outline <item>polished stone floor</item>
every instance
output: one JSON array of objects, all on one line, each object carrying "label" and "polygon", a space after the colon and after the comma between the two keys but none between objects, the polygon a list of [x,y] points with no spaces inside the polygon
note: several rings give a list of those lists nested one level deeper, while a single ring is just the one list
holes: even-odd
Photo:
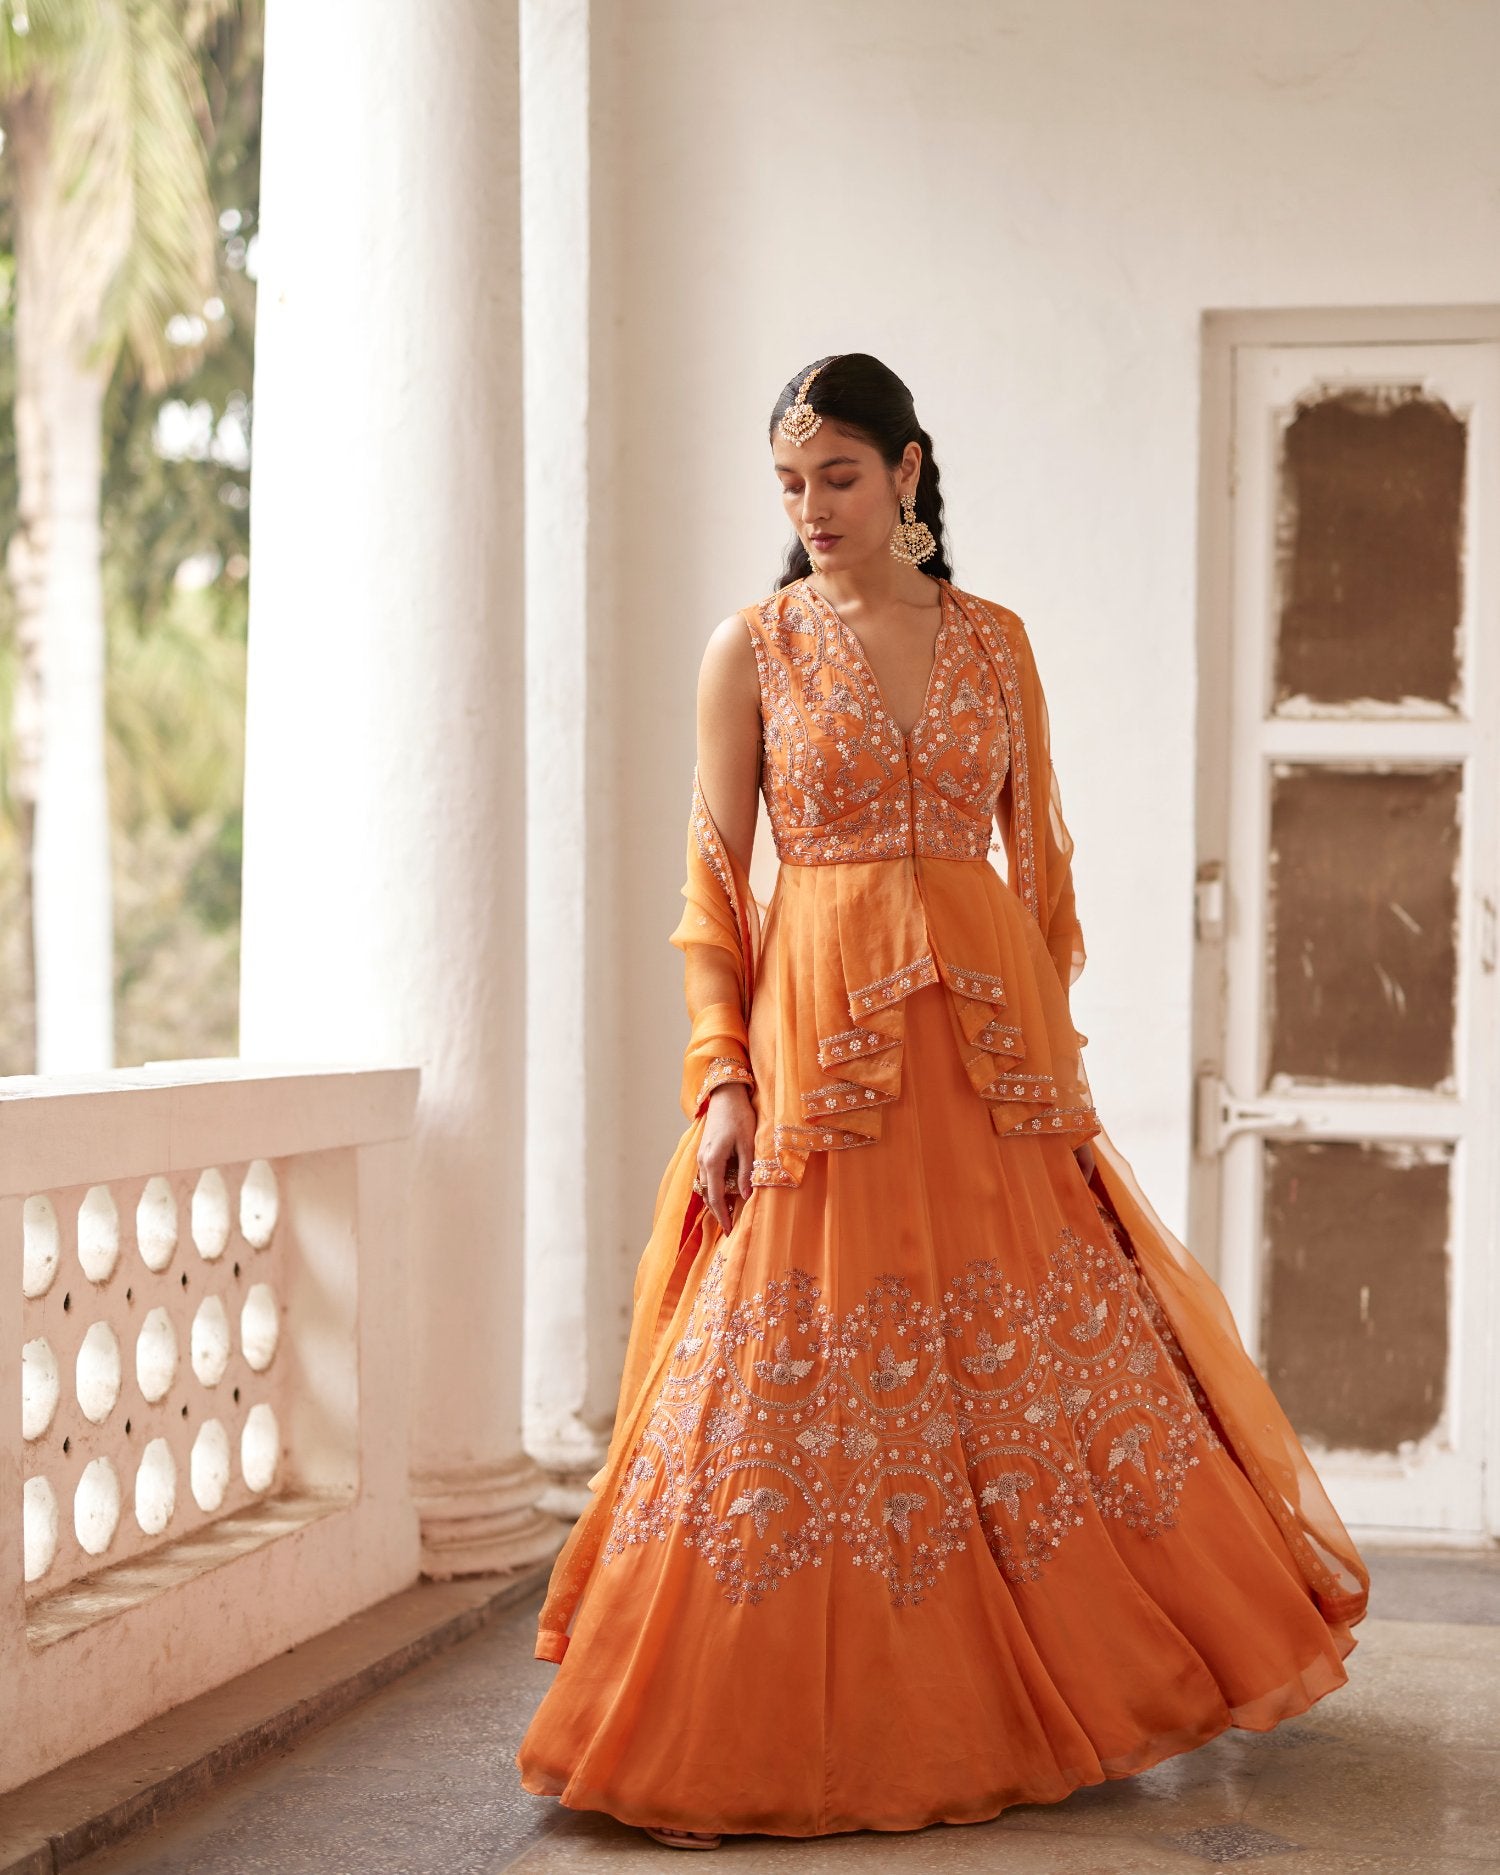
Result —
[{"label": "polished stone floor", "polygon": [[1374,1579],[1370,1616],[1360,1628],[1348,1685],[1266,1736],[1232,1732],[1130,1779],[1082,1789],[1058,1805],[1012,1807],[995,1822],[899,1835],[863,1833],[803,1841],[741,1836],[695,1861],[599,1814],[572,1812],[518,1789],[511,1754],[554,1668],[531,1657],[538,1595],[284,1751],[225,1781],[219,1791],[130,1842],[75,1865],[82,1875],[403,1875],[552,1875],[707,1866],[745,1871],[935,1871],[945,1875],[1208,1875],[1219,1869],[1278,1875],[1465,1875],[1500,1869],[1500,1557],[1366,1551]]}]

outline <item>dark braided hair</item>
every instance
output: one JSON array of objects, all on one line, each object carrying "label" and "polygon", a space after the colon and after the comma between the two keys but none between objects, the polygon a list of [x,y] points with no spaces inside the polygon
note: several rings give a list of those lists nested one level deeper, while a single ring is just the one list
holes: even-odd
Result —
[{"label": "dark braided hair", "polygon": [[[952,581],[952,574],[944,524],[939,472],[928,433],[918,424],[911,392],[898,376],[873,355],[857,352],[830,355],[814,363],[820,367],[809,385],[806,402],[815,412],[860,434],[893,470],[898,467],[907,444],[915,440],[923,449],[915,499],[916,517],[927,524],[937,542],[937,551],[920,565],[923,572]],[[811,560],[800,536],[794,536],[775,586],[779,589],[812,572]],[[773,440],[781,416],[796,399],[799,387],[813,364],[801,368],[782,390],[771,415],[769,433]]]}]

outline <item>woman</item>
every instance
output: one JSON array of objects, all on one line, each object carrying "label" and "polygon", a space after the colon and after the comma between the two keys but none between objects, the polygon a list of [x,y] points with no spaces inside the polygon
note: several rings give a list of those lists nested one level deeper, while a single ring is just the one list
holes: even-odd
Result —
[{"label": "woman", "polygon": [[[873,356],[824,357],[785,388],[771,417],[773,466],[796,538],[775,593],[718,626],[703,661],[681,947],[691,1025],[681,1094],[689,1124],[660,1184],[653,1233],[640,1264],[614,1439],[551,1577],[535,1651],[560,1665],[516,1756],[524,1788],[614,1815],[680,1847],[711,1848],[725,1831],[802,1836],[973,1821],[1137,1771],[1236,1726],[1263,1732],[1342,1684],[1369,1575],[1210,1278],[1152,1211],[1094,1111],[1067,1000],[1084,960],[1043,692],[1022,620],[951,583],[936,462],[905,385]],[[747,884],[759,788],[782,864],[764,917]]]}]

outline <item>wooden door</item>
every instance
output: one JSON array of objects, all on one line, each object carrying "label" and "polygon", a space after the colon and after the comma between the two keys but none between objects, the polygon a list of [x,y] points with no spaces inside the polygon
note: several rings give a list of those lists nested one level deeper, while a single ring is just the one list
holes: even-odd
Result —
[{"label": "wooden door", "polygon": [[1222,606],[1205,617],[1195,1023],[1194,1225],[1214,1231],[1220,1280],[1244,1335],[1351,1525],[1473,1538],[1500,1527],[1493,1477],[1500,1448],[1497,1120],[1496,900],[1500,812],[1500,340],[1238,343],[1227,349],[1221,525]]}]

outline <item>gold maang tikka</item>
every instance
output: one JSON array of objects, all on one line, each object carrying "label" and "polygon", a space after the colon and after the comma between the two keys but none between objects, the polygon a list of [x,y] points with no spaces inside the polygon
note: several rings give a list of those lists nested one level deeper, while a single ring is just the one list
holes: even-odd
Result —
[{"label": "gold maang tikka", "polygon": [[806,400],[807,389],[813,378],[823,366],[819,365],[813,367],[806,375],[799,388],[796,397],[783,413],[778,427],[785,438],[799,447],[815,433],[822,421],[821,415],[813,410]]},{"label": "gold maang tikka", "polygon": [[901,498],[901,519],[894,525],[889,541],[889,550],[894,557],[906,563],[917,564],[929,558],[937,549],[937,543],[927,523],[916,519],[914,493],[904,493]]}]

